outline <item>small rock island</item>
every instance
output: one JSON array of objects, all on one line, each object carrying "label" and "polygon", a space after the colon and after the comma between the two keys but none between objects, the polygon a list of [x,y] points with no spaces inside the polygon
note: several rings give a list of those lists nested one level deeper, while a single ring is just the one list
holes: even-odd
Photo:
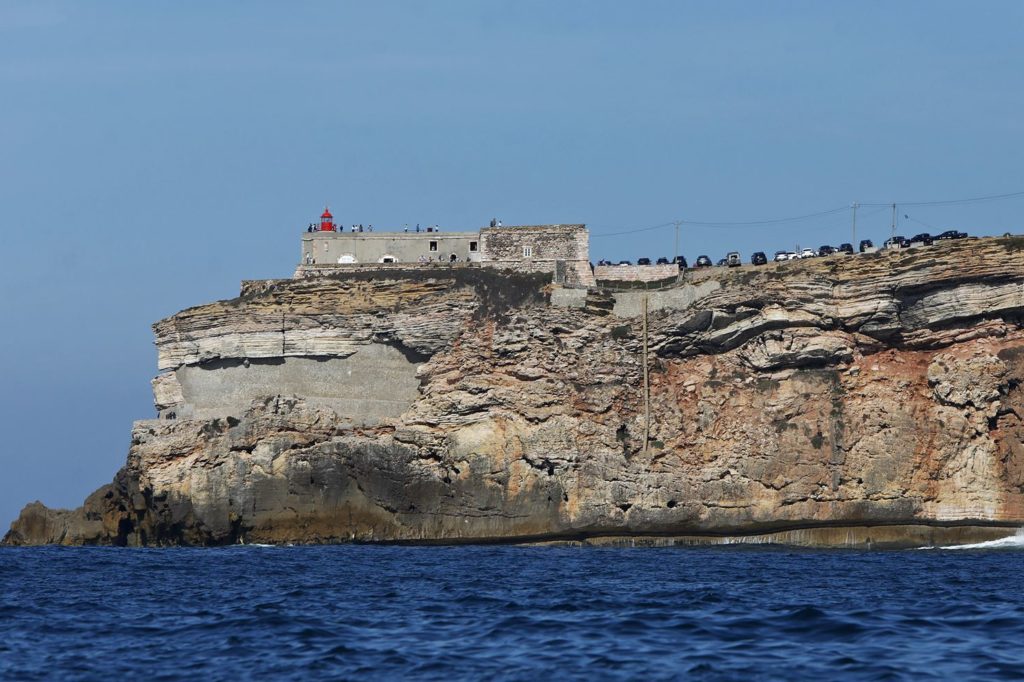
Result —
[{"label": "small rock island", "polygon": [[302,234],[300,263],[292,279],[243,282],[237,298],[186,309],[154,325],[160,374],[152,381],[157,418],[136,421],[125,466],[76,510],[52,510],[37,502],[26,506],[2,542],[9,545],[59,544],[139,546],[362,542],[417,543],[552,542],[666,544],[772,542],[814,546],[892,547],[971,542],[1013,535],[1024,519],[1024,237],[982,238],[754,266],[683,269],[674,263],[591,267],[585,225],[493,226],[470,232],[345,230],[327,212]]}]

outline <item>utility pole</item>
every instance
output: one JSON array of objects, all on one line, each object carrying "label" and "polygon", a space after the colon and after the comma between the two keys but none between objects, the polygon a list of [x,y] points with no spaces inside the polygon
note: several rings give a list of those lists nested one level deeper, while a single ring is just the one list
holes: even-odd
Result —
[{"label": "utility pole", "polygon": [[892,205],[891,231],[891,237],[896,237],[897,206],[895,202]]},{"label": "utility pole", "polygon": [[672,256],[672,260],[675,264],[676,259],[679,255],[679,232],[682,222],[683,221],[679,220],[674,221],[675,231],[675,247]]},{"label": "utility pole", "polygon": [[855,250],[858,248],[856,237],[856,217],[858,205],[856,201],[851,204],[852,212],[852,237],[851,244]]},{"label": "utility pole", "polygon": [[643,388],[644,412],[644,428],[643,453],[647,452],[650,439],[650,388],[648,362],[648,297],[646,293],[642,300],[642,312],[643,316],[642,335]]}]

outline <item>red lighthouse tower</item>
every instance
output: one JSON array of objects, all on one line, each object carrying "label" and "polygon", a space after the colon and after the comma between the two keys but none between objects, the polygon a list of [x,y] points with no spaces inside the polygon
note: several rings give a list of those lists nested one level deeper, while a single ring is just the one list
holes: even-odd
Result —
[{"label": "red lighthouse tower", "polygon": [[324,211],[320,218],[320,222],[319,231],[336,231],[336,227],[333,221],[333,217],[328,208],[326,206]]}]

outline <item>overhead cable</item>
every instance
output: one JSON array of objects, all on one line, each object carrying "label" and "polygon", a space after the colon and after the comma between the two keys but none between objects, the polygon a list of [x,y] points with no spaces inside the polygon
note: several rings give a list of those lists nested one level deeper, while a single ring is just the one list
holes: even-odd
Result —
[{"label": "overhead cable", "polygon": [[718,226],[722,227],[735,226],[749,226],[796,222],[812,218],[843,212],[849,210],[849,207],[844,206],[827,210],[793,217],[750,221],[698,221],[688,220],[682,221],[687,225],[710,226]]},{"label": "overhead cable", "polygon": [[595,234],[590,235],[591,238],[599,237],[614,236],[649,231],[671,226],[675,223],[670,222],[653,226],[616,232]]},{"label": "overhead cable", "polygon": [[[679,221],[682,225],[712,227],[746,227],[781,224],[801,221],[842,212],[849,210],[849,205],[792,217],[745,221],[707,221],[685,220]],[[887,208],[894,205],[905,207],[950,205],[974,203],[1019,197],[1024,197],[1024,191],[958,199],[915,202],[857,202],[859,207],[880,207]],[[604,233],[592,233],[591,238],[631,234],[655,230],[673,226],[676,222],[667,222],[661,224],[648,227]],[[876,213],[873,211],[865,215]]]},{"label": "overhead cable", "polygon": [[919,206],[942,205],[964,204],[996,200],[1024,196],[1024,191],[960,199],[915,202],[890,202],[860,203],[861,206],[890,206],[894,203],[899,206],[907,207],[910,206]]}]

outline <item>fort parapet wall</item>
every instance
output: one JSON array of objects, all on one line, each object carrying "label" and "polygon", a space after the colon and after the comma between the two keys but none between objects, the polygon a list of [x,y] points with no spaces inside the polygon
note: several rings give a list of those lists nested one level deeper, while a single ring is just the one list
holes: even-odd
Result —
[{"label": "fort parapet wall", "polygon": [[557,260],[574,261],[589,261],[589,235],[583,224],[573,224],[555,225],[544,225],[491,228],[482,228],[480,233],[482,260],[494,262],[519,262],[523,261],[548,262]]},{"label": "fort parapet wall", "polygon": [[303,233],[301,265],[355,265],[401,263],[407,264],[448,262],[467,262],[480,260],[479,243],[479,232],[380,232],[376,233],[360,232],[315,232]]},{"label": "fort parapet wall", "polygon": [[676,264],[664,264],[662,265],[622,265],[596,266],[593,273],[596,280],[600,281],[637,282],[645,282],[660,281],[678,277],[680,271]]},{"label": "fort parapet wall", "polygon": [[584,224],[555,224],[526,226],[483,228],[480,233],[481,263],[486,266],[518,272],[529,273],[543,272],[551,273],[555,282],[570,286],[593,286],[595,282],[589,263],[589,234]]},{"label": "fort parapet wall", "polygon": [[[411,269],[442,272],[458,269],[481,267],[481,262],[450,262],[430,261],[423,263],[367,263],[349,264],[327,263],[311,265],[301,264],[297,267],[293,275],[292,279],[303,279],[327,276],[342,275],[346,273],[379,272],[405,272]],[[246,283],[243,281],[243,294]]]},{"label": "fort parapet wall", "polygon": [[589,236],[584,224],[556,224],[483,228],[477,232],[355,232],[308,232],[302,235],[302,257],[293,278],[306,278],[357,271],[403,269],[410,267],[456,267],[477,266],[522,273],[550,273],[554,282],[567,286],[594,286],[595,282],[589,263]]}]

